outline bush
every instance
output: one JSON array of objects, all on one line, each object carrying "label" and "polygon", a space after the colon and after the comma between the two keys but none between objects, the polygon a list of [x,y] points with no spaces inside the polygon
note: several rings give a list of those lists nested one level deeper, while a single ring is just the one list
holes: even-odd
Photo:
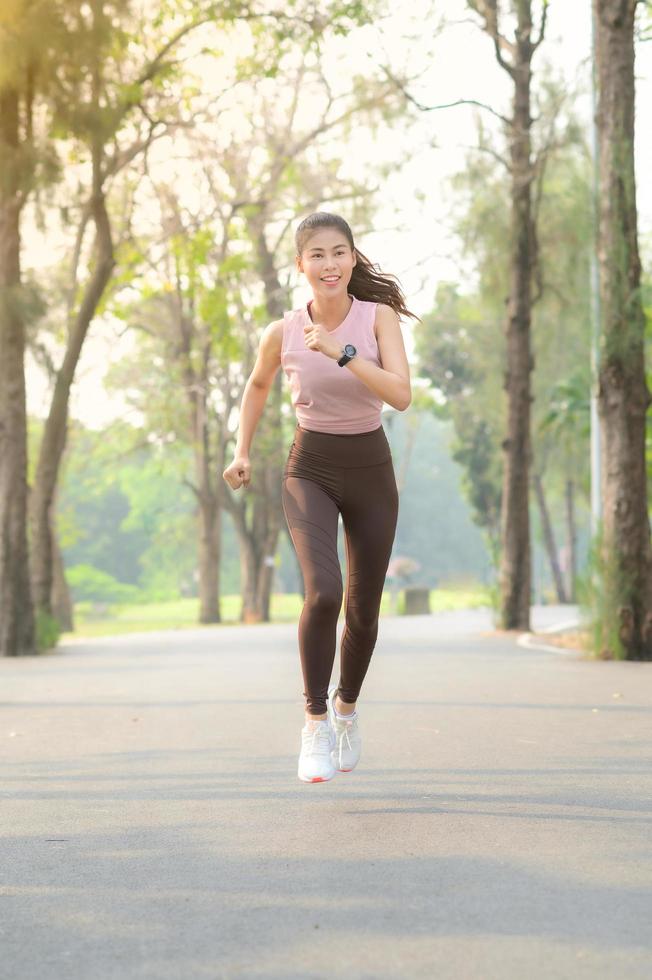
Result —
[{"label": "bush", "polygon": [[36,632],[36,643],[38,652],[41,653],[54,648],[57,645],[61,632],[60,626],[56,618],[40,610],[36,614],[36,620],[35,624]]},{"label": "bush", "polygon": [[90,565],[78,564],[66,570],[66,577],[75,602],[111,603],[135,601],[140,593],[139,587],[119,582],[109,574]]}]

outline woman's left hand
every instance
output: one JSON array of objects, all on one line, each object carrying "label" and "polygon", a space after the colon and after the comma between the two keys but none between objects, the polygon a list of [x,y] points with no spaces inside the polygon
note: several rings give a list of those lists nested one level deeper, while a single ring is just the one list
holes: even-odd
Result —
[{"label": "woman's left hand", "polygon": [[333,341],[328,330],[320,324],[311,323],[313,324],[304,324],[304,339],[307,347],[313,350],[322,352],[325,355],[334,359],[339,359],[341,355],[341,347]]}]

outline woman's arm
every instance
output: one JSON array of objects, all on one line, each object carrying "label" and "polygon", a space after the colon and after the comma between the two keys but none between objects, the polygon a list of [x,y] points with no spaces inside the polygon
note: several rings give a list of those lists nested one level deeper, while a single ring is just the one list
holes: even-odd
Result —
[{"label": "woman's arm", "polygon": [[280,364],[283,321],[274,321],[267,326],[262,333],[255,365],[245,385],[240,409],[238,431],[233,462],[223,471],[223,478],[234,490],[242,486],[249,487],[251,472],[249,454],[255,430],[263,410],[273,381]]},{"label": "woman's arm", "polygon": [[378,304],[376,316],[376,333],[382,367],[357,355],[340,370],[350,370],[371,390],[381,399],[399,411],[405,411],[409,406],[412,398],[409,366],[403,340],[399,317],[393,308],[385,304]]},{"label": "woman's arm", "polygon": [[[409,367],[398,316],[391,306],[378,303],[376,315],[376,334],[382,367],[358,354],[340,370],[350,370],[371,390],[381,399],[401,412],[407,409],[411,402],[411,388]],[[342,356],[342,347],[321,324],[305,324],[304,331],[307,346],[337,360]]]}]

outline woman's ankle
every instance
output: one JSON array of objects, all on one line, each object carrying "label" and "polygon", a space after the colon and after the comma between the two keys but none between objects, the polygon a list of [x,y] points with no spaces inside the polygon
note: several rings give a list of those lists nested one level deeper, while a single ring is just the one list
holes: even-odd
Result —
[{"label": "woman's ankle", "polygon": [[316,721],[326,721],[328,717],[327,712],[322,715],[317,715],[305,712],[305,722]]},{"label": "woman's ankle", "polygon": [[351,704],[341,701],[339,695],[336,695],[334,702],[334,706],[337,713],[341,715],[350,714],[355,713],[357,701]]}]

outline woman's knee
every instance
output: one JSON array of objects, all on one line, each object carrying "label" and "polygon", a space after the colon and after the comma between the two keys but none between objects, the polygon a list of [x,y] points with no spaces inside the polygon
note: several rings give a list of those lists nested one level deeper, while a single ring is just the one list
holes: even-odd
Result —
[{"label": "woman's knee", "polygon": [[368,608],[357,606],[351,606],[347,609],[346,618],[346,624],[351,631],[357,634],[377,636],[379,622],[379,610],[376,603]]},{"label": "woman's knee", "polygon": [[305,602],[313,612],[327,615],[332,614],[338,615],[342,604],[343,594],[343,587],[338,587],[334,582],[333,586],[328,586],[320,585],[308,590],[305,598]]}]

